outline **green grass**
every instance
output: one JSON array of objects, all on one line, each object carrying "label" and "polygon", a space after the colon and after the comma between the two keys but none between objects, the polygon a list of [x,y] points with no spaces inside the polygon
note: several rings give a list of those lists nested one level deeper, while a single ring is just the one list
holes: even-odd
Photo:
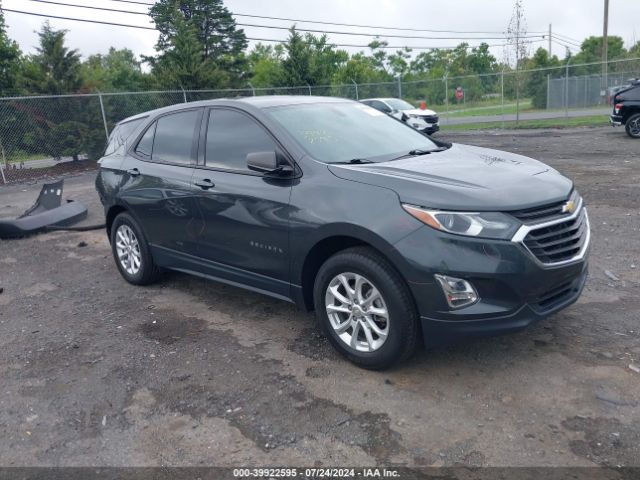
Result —
[{"label": "green grass", "polygon": [[[515,103],[509,103],[504,105],[504,109],[501,105],[497,106],[481,106],[473,107],[462,110],[449,110],[449,117],[467,117],[491,115],[511,114],[515,114],[517,110],[517,107]],[[520,102],[520,112],[526,112],[535,111],[530,100],[525,100]],[[446,115],[446,110],[441,111],[441,116]]]},{"label": "green grass", "polygon": [[46,159],[51,157],[44,154],[37,154],[29,153],[22,151],[19,151],[8,154],[8,163],[17,163],[30,161],[37,160],[41,160]]},{"label": "green grass", "polygon": [[[515,101],[511,100],[506,101],[503,108],[500,100],[496,101],[491,100],[471,103],[465,105],[461,104],[450,104],[448,108],[444,105],[431,105],[427,104],[427,108],[434,110],[442,117],[467,117],[491,115],[512,114],[516,114],[516,105]],[[529,111],[535,111],[532,105],[531,99],[521,99],[520,104],[520,112]]]},{"label": "green grass", "polygon": [[584,126],[607,126],[608,122],[607,118],[600,115],[590,116],[567,118],[561,118],[534,120],[525,120],[521,121],[516,125],[516,121],[505,121],[504,123],[500,121],[492,122],[477,123],[453,125],[441,125],[441,131],[487,130],[504,128],[507,129],[529,129],[552,128],[566,128]]}]

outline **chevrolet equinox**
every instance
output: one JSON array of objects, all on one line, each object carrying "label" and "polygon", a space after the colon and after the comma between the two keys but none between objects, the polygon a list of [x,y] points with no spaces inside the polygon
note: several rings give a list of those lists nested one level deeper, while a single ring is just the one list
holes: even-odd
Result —
[{"label": "chevrolet equinox", "polygon": [[369,106],[343,99],[288,96],[209,101],[177,105],[138,115],[119,122],[112,133],[95,183],[106,214],[106,226],[116,265],[126,281],[141,286],[155,281],[163,268],[181,271],[266,294],[315,311],[321,329],[339,352],[361,367],[383,369],[410,356],[421,339],[428,348],[468,337],[517,331],[572,304],[579,297],[586,279],[590,232],[586,208],[571,181],[546,164],[523,156],[484,148],[440,142]]}]

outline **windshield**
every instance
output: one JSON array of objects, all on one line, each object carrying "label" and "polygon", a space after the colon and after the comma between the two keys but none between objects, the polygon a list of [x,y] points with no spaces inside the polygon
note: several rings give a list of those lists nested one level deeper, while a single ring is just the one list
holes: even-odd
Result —
[{"label": "windshield", "polygon": [[428,138],[412,128],[373,108],[353,102],[343,103],[323,103],[285,106],[267,110],[268,114],[286,129],[309,155],[318,160],[327,163],[347,162],[356,159],[379,161],[389,160],[412,150],[432,150],[437,148],[436,144]]},{"label": "windshield", "polygon": [[400,99],[396,99],[392,98],[393,99],[386,99],[385,102],[394,109],[397,110],[410,110],[415,109],[415,107],[409,103],[405,101]]}]

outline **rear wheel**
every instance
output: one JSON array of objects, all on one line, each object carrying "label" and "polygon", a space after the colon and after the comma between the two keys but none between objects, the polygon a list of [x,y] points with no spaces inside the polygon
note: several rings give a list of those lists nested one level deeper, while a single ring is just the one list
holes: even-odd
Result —
[{"label": "rear wheel", "polygon": [[340,252],[328,259],[319,270],[314,287],[314,300],[317,318],[322,329],[334,347],[355,364],[370,369],[384,369],[409,357],[416,348],[418,319],[413,300],[404,281],[388,261],[372,249],[357,247]]},{"label": "rear wheel", "polygon": [[122,276],[130,283],[137,285],[147,285],[156,281],[159,276],[159,269],[155,265],[151,256],[148,244],[141,229],[135,220],[130,214],[123,212],[115,218],[111,227],[111,245],[114,258],[117,266]]},{"label": "rear wheel", "polygon": [[636,139],[640,138],[640,113],[636,113],[631,116],[627,120],[625,124],[626,131],[629,136]]}]

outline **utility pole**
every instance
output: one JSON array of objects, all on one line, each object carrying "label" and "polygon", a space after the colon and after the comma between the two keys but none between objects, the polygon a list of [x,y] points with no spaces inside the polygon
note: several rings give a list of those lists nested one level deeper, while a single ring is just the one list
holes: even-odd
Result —
[{"label": "utility pole", "polygon": [[552,25],[550,22],[549,26],[548,39],[548,50],[549,58],[553,57],[552,56]]},{"label": "utility pole", "polygon": [[607,66],[608,58],[608,28],[609,6],[609,0],[604,0],[604,12],[603,35],[602,62],[603,62],[602,69],[602,86],[606,96],[607,82],[607,78],[608,70]]}]

